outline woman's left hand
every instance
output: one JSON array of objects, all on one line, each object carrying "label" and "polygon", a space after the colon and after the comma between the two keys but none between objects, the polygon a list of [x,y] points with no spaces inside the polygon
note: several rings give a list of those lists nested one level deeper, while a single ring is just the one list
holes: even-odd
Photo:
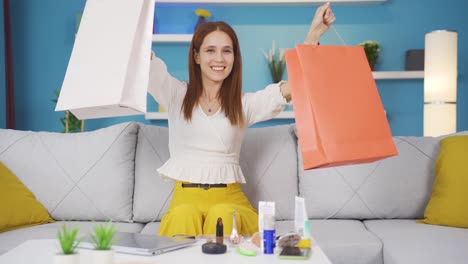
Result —
[{"label": "woman's left hand", "polygon": [[328,29],[331,25],[336,19],[333,13],[329,2],[317,8],[315,15],[311,23],[308,33],[304,42],[306,44],[318,44],[320,38]]}]

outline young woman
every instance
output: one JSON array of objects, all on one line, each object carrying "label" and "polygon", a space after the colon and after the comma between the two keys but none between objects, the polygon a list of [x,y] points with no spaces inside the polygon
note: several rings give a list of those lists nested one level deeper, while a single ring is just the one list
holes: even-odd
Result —
[{"label": "young woman", "polygon": [[[164,62],[152,54],[149,92],[168,112],[170,159],[158,171],[161,176],[176,181],[172,200],[167,213],[162,219],[159,231],[160,235],[171,236],[179,234],[188,235],[215,234],[217,217],[223,218],[224,233],[230,233],[232,226],[232,216],[235,209],[238,232],[243,235],[251,235],[258,230],[258,216],[241,189],[239,184],[246,182],[239,164],[239,154],[245,128],[254,123],[270,119],[282,111],[290,96],[288,83],[284,81],[270,85],[255,93],[242,94],[242,63],[238,39],[233,29],[225,22],[209,22],[199,26],[193,36],[189,53],[189,84],[182,82],[172,77],[168,72]],[[305,44],[318,44],[319,39],[336,19],[328,3],[318,7],[305,40]]]}]

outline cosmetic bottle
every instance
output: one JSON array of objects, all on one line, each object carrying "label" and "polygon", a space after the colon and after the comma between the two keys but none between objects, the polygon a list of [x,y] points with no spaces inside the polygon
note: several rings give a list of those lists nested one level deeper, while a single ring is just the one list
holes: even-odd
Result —
[{"label": "cosmetic bottle", "polygon": [[239,244],[240,242],[240,237],[237,230],[237,223],[236,216],[236,212],[234,209],[233,214],[232,231],[230,237],[230,242],[235,245]]},{"label": "cosmetic bottle", "polygon": [[223,230],[223,226],[222,219],[220,216],[217,220],[216,231],[216,243],[219,244],[223,244],[224,237]]},{"label": "cosmetic bottle", "polygon": [[263,201],[259,201],[258,212],[258,225],[259,229],[260,245],[261,251],[263,251],[264,241],[263,237],[264,231],[264,215],[269,214],[274,216],[275,214],[275,202]]},{"label": "cosmetic bottle", "polygon": [[295,218],[294,216],[295,224],[295,232],[302,236],[304,236],[305,227],[304,225],[308,220],[305,203],[305,198],[296,196],[295,199]]},{"label": "cosmetic bottle", "polygon": [[274,254],[275,242],[275,219],[274,215],[269,214],[265,214],[264,217],[264,224],[263,228],[264,228],[263,234],[263,238],[264,254]]}]

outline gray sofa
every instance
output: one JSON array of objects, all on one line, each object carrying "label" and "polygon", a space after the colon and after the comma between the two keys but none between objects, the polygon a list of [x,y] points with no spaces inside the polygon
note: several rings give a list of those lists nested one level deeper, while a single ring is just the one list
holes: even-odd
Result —
[{"label": "gray sofa", "polygon": [[[421,219],[431,194],[434,162],[437,156],[439,138],[407,137],[393,137],[400,155],[373,163],[303,171],[294,126],[287,125],[273,127],[248,129],[242,146],[240,162],[248,182],[243,188],[255,208],[260,200],[275,201],[277,212],[277,235],[293,230],[294,208],[294,197],[299,194],[305,198],[313,236],[334,264],[371,263],[400,264],[413,263],[468,263],[468,229],[418,224],[415,219]],[[80,226],[82,234],[86,234],[95,222],[111,220],[117,222],[120,231],[157,234],[159,223],[170,202],[173,184],[160,178],[155,170],[169,157],[167,128],[134,123],[124,123],[95,131],[76,134],[21,131],[0,129],[0,160],[29,188],[57,222],[0,233],[0,255],[28,239],[55,238],[56,232],[64,221]]]}]

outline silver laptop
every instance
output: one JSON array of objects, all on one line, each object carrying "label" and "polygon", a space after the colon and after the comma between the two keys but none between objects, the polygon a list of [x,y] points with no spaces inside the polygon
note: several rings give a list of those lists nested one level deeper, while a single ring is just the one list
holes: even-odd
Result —
[{"label": "silver laptop", "polygon": [[[185,238],[180,238],[174,239],[167,237],[155,235],[146,235],[137,233],[117,232],[115,236],[115,242],[112,247],[116,252],[122,253],[142,255],[156,255],[188,246],[193,244],[197,241],[195,239]],[[81,248],[92,249],[94,248],[91,238],[87,237],[84,241],[81,242],[79,246]]]}]

